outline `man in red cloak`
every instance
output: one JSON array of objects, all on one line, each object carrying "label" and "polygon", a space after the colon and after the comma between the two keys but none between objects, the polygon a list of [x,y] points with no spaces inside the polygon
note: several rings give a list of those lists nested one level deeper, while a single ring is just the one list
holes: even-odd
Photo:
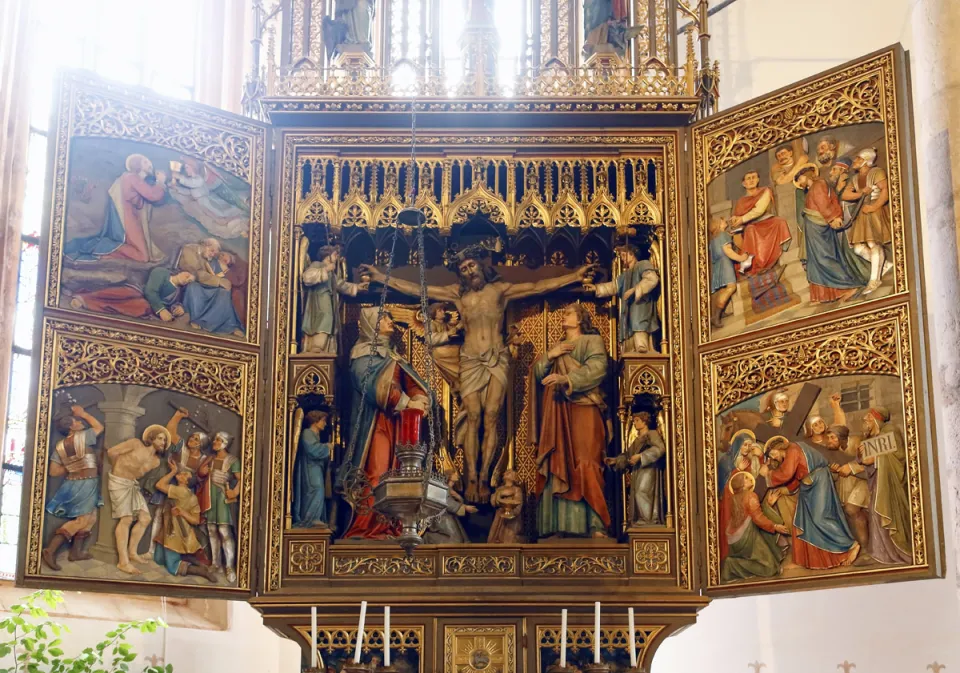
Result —
[{"label": "man in red cloak", "polygon": [[789,245],[791,238],[786,220],[777,216],[772,188],[759,186],[760,177],[758,171],[748,171],[741,180],[746,194],[737,200],[730,223],[731,227],[735,229],[743,228],[743,239],[742,250],[754,258],[748,273],[756,274],[771,268],[778,262],[782,253]]}]

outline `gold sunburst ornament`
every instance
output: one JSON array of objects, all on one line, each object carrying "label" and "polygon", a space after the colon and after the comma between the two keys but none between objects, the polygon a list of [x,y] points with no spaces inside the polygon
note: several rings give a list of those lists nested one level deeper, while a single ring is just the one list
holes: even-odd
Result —
[{"label": "gold sunburst ornament", "polygon": [[457,648],[455,662],[455,672],[460,673],[504,673],[505,655],[501,641],[491,638],[481,635],[459,641]]}]

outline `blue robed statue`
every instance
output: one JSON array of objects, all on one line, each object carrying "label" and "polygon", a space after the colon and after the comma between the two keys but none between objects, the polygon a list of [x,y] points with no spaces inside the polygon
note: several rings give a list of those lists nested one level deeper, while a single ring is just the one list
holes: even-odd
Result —
[{"label": "blue robed statue", "polygon": [[294,472],[292,512],[293,525],[299,527],[310,527],[328,524],[328,517],[326,505],[327,491],[327,476],[330,459],[330,444],[320,441],[321,434],[328,424],[329,415],[326,411],[312,410],[305,415],[294,464]]}]

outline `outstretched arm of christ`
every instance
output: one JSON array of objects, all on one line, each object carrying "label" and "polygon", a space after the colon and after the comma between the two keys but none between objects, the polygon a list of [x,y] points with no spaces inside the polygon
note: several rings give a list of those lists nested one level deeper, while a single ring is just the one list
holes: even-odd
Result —
[{"label": "outstretched arm of christ", "polygon": [[[459,299],[458,289],[456,285],[438,286],[432,286],[428,285],[426,289],[428,298],[436,301],[455,302]],[[415,297],[420,297],[420,284],[391,277],[388,284],[390,288],[407,295]],[[371,265],[362,264],[358,267],[361,272],[369,274],[372,281],[383,284],[386,280],[386,275]]]},{"label": "outstretched arm of christ", "polygon": [[505,289],[503,297],[506,301],[547,294],[571,284],[582,281],[589,273],[595,269],[597,265],[586,265],[574,272],[554,278],[544,279],[531,283],[504,283]]}]

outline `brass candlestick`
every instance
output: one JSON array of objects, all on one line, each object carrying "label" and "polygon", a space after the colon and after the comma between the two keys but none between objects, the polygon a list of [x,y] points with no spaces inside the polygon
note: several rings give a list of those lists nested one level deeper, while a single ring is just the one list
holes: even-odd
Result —
[{"label": "brass candlestick", "polygon": [[588,664],[585,664],[582,668],[583,673],[611,673],[611,668],[608,664],[600,663],[592,663]]}]

